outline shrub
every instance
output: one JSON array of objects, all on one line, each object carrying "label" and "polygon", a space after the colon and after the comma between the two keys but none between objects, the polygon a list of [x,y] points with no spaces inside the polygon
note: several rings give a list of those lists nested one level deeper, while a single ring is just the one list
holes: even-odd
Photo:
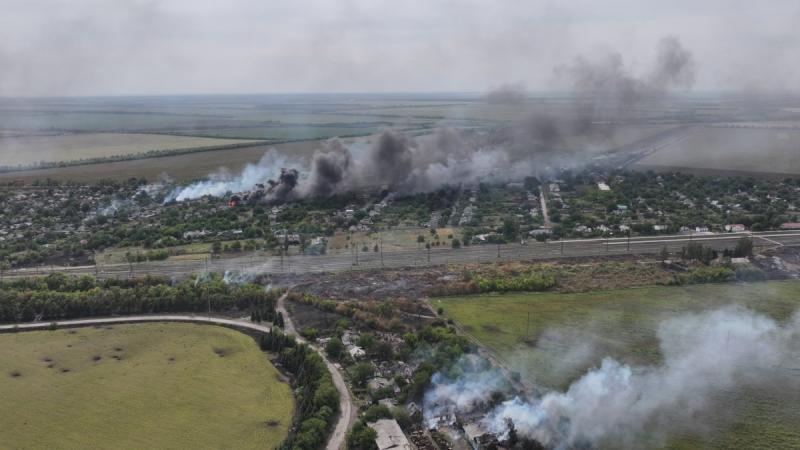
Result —
[{"label": "shrub", "polygon": [[679,276],[679,284],[691,284],[714,283],[718,283],[730,281],[735,278],[735,273],[732,269],[725,267],[699,267]]},{"label": "shrub", "polygon": [[767,277],[765,273],[760,269],[753,266],[748,265],[746,266],[737,267],[735,271],[735,276],[737,280],[742,281],[748,282],[765,281]]}]

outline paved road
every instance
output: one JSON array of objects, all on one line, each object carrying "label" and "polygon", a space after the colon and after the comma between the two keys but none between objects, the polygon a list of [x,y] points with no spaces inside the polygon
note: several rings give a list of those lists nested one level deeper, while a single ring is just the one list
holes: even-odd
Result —
[{"label": "paved road", "polygon": [[55,322],[59,327],[72,327],[110,324],[133,323],[158,322],[181,322],[202,323],[228,326],[245,329],[263,332],[270,332],[270,327],[250,322],[238,320],[198,315],[143,315],[135,316],[83,319],[57,321],[39,322],[0,325],[0,331],[7,331],[12,330],[25,331],[47,329]]},{"label": "paved road", "polygon": [[300,256],[280,257],[250,255],[206,261],[164,261],[135,264],[131,266],[127,264],[73,267],[47,267],[9,271],[6,276],[30,276],[56,272],[75,274],[97,274],[102,277],[121,277],[150,275],[182,276],[209,271],[216,272],[231,272],[235,274],[336,272],[354,270],[424,266],[458,263],[546,259],[633,254],[642,255],[656,255],[665,247],[674,254],[690,242],[698,242],[720,250],[734,247],[737,240],[744,236],[753,237],[755,247],[800,246],[800,231],[753,232],[701,235],[669,235],[648,237],[620,238],[569,239],[560,241],[538,242],[531,240],[525,244],[485,245],[475,245],[458,249],[442,248],[397,251],[378,253],[370,251],[359,253],[358,265],[351,254],[332,254],[316,256]]},{"label": "paved road", "polygon": [[[0,325],[0,331],[28,331],[49,329],[52,323],[56,323],[60,327],[71,327],[131,323],[162,322],[184,322],[220,325],[263,332],[269,332],[271,327],[246,321],[199,315],[142,315],[136,316],[82,319],[71,320]],[[329,439],[326,450],[340,450],[344,447],[346,434],[354,421],[355,409],[347,386],[339,369],[327,360],[321,348],[310,346],[321,355],[332,376],[335,385],[340,395],[340,417]],[[279,298],[280,310],[285,318],[286,332],[295,336],[302,342],[306,341],[296,333],[289,315],[283,305],[286,294]]]},{"label": "paved road", "polygon": [[333,382],[340,396],[339,410],[340,410],[339,418],[330,436],[325,450],[339,450],[344,449],[346,440],[346,435],[355,421],[357,409],[354,404],[350,393],[340,368],[329,361],[323,349],[316,346],[310,343],[304,338],[298,334],[288,311],[285,307],[285,300],[288,295],[288,291],[278,299],[275,310],[283,315],[284,319],[284,332],[293,336],[300,342],[305,343],[319,354],[325,363],[329,372],[331,373]]}]

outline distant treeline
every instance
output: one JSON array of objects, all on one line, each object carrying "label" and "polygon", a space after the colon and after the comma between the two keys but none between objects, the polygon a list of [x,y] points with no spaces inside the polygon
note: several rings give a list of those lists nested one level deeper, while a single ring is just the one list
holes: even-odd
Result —
[{"label": "distant treeline", "polygon": [[161,150],[151,150],[146,152],[90,158],[79,159],[66,161],[42,162],[32,164],[12,166],[0,166],[0,173],[8,173],[77,166],[136,160],[180,155],[212,151],[244,148],[277,143],[264,140],[261,141],[211,146],[198,147],[183,149]]},{"label": "distant treeline", "polygon": [[0,283],[0,322],[22,322],[36,320],[53,320],[99,316],[110,316],[161,313],[190,312],[222,312],[241,311],[245,312],[260,311],[273,311],[280,291],[274,290],[267,292],[262,286],[254,284],[233,285],[225,283],[219,275],[214,275],[202,280],[187,279],[180,282],[173,282],[170,278],[152,276],[136,279],[115,279],[99,280],[90,276],[73,277],[62,274],[52,274],[45,277],[20,279]]},{"label": "distant treeline", "polygon": [[295,339],[273,328],[270,332],[261,336],[260,345],[262,350],[278,353],[278,361],[284,369],[293,374],[296,385],[297,417],[297,426],[292,428],[289,435],[279,448],[283,450],[314,450],[323,448],[331,427],[337,415],[340,397],[324,362],[320,356],[306,345],[298,343]]}]

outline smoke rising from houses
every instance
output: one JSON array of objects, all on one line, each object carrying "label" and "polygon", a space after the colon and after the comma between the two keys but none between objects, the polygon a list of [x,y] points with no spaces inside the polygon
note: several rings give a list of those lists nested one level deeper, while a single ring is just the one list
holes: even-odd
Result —
[{"label": "smoke rising from houses", "polygon": [[267,152],[258,164],[249,164],[238,175],[220,170],[208,179],[175,191],[168,199],[179,201],[210,195],[220,196],[230,192],[250,191],[260,184],[270,185],[262,198],[267,202],[283,202],[311,196],[329,196],[346,190],[363,186],[387,186],[394,191],[405,193],[432,191],[444,186],[485,181],[515,181],[529,175],[542,175],[557,167],[580,167],[591,162],[584,148],[575,148],[570,140],[582,137],[584,146],[591,146],[594,138],[613,131],[599,124],[608,119],[609,110],[615,113],[631,107],[646,98],[657,98],[676,88],[689,88],[694,78],[694,64],[692,54],[676,38],[668,37],[660,41],[652,67],[641,76],[635,76],[625,65],[620,54],[611,54],[597,60],[577,58],[573,64],[556,69],[578,98],[570,110],[550,113],[534,105],[526,106],[527,95],[521,85],[504,85],[484,98],[489,103],[517,108],[523,117],[511,125],[487,131],[464,131],[442,126],[428,136],[415,138],[387,128],[374,137],[368,149],[354,157],[355,151],[337,139],[327,140],[308,162],[282,157],[274,150]]},{"label": "smoke rising from houses", "polygon": [[[612,446],[634,448],[638,437],[645,433],[651,436],[664,437],[676,427],[692,424],[691,418],[713,407],[714,394],[747,386],[765,386],[773,382],[776,368],[792,357],[791,342],[800,332],[800,314],[784,326],[767,317],[742,308],[729,307],[699,314],[681,316],[662,322],[657,333],[664,362],[656,366],[632,366],[606,357],[599,366],[590,370],[577,380],[564,392],[549,392],[537,398],[516,397],[490,409],[482,423],[498,436],[507,433],[509,418],[513,423],[518,435],[535,440],[548,448],[564,449],[610,442]],[[431,422],[444,411],[468,413],[477,405],[485,405],[489,393],[497,389],[498,383],[492,375],[468,373],[453,380],[437,375],[426,397],[426,418]],[[450,394],[460,388],[458,397]]]}]

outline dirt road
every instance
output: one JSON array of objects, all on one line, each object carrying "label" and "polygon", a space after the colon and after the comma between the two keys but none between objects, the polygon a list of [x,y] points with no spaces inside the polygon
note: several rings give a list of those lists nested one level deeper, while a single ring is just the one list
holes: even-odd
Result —
[{"label": "dirt road", "polygon": [[347,433],[355,421],[357,413],[357,409],[354,404],[350,393],[340,368],[335,365],[327,358],[323,349],[316,346],[306,340],[301,336],[297,332],[290,315],[285,307],[285,300],[289,293],[288,291],[279,298],[276,304],[276,311],[281,313],[284,318],[284,332],[295,337],[299,341],[307,344],[321,356],[331,374],[334,384],[340,395],[340,402],[339,406],[340,412],[339,418],[330,436],[325,450],[340,450],[345,448],[345,441]]}]

